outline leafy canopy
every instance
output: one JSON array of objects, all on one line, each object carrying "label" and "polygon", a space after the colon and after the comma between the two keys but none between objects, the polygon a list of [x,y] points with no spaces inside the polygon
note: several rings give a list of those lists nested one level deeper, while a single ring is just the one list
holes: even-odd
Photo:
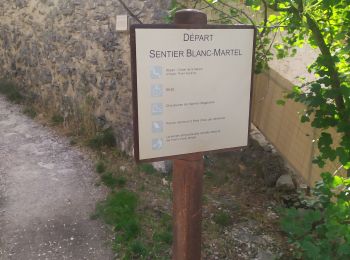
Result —
[{"label": "leafy canopy", "polygon": [[[319,51],[318,57],[308,68],[309,72],[316,76],[313,82],[301,82],[299,86],[295,86],[292,92],[287,97],[304,104],[306,108],[301,117],[302,122],[310,121],[313,127],[322,129],[320,137],[317,141],[320,155],[313,161],[323,168],[327,160],[339,160],[345,170],[350,170],[350,66],[350,0],[245,0],[244,5],[241,1],[227,0],[203,0],[195,2],[193,6],[186,6],[208,10],[215,17],[213,22],[227,24],[254,24],[258,29],[258,34],[256,56],[256,73],[267,69],[269,60],[275,55],[280,59],[295,54],[298,47],[308,44]],[[341,136],[340,144],[336,148],[329,130],[334,127]],[[277,38],[282,38],[278,43]]]},{"label": "leafy canopy", "polygon": [[[288,235],[295,248],[295,257],[305,259],[350,259],[350,65],[350,0],[247,0],[243,1],[225,0],[200,0],[187,7],[201,9],[211,13],[214,18],[211,22],[227,24],[254,24],[258,29],[256,56],[256,72],[260,72],[268,68],[268,62],[275,54],[279,59],[295,54],[298,47],[308,44],[319,51],[319,55],[307,69],[315,76],[313,82],[302,82],[286,96],[293,100],[304,104],[306,108],[300,119],[304,122],[310,122],[312,127],[320,129],[321,133],[317,141],[319,154],[314,161],[321,169],[328,160],[338,160],[347,172],[347,177],[336,176],[337,172],[333,173],[322,173],[322,178],[313,191],[313,196],[304,200],[303,209],[290,208],[284,211],[282,221],[282,228]],[[341,138],[339,143],[335,143],[330,128],[335,129]],[[282,100],[278,104],[283,105],[286,101]],[[280,42],[275,40],[281,38]]]}]

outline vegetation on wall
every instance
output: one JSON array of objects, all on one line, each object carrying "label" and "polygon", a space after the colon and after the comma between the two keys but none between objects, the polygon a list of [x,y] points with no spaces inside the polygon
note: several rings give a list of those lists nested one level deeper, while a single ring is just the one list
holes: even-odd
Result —
[{"label": "vegetation on wall", "polygon": [[[242,1],[226,0],[200,0],[191,3],[187,7],[200,9],[211,14],[214,23],[231,24],[254,24],[258,30],[256,57],[256,72],[260,72],[268,68],[268,61],[272,59],[274,55],[280,58],[294,55],[299,47],[307,44],[319,51],[317,59],[308,67],[308,71],[314,75],[314,81],[308,82],[302,81],[285,97],[304,104],[306,108],[301,115],[301,122],[310,122],[313,128],[320,129],[321,134],[316,141],[320,154],[313,161],[321,168],[329,161],[339,161],[340,165],[339,169],[333,173],[326,172],[322,174],[322,181],[318,183],[313,191],[313,196],[304,200],[304,209],[286,209],[283,214],[282,228],[289,234],[291,241],[295,246],[296,258],[311,259],[344,259],[350,257],[350,131],[350,70],[349,66],[350,58],[350,0],[246,0],[242,5]],[[340,137],[340,143],[334,143],[334,136],[329,132],[332,127]],[[341,169],[347,170],[347,174],[337,176]],[[173,12],[183,5],[174,4]],[[284,104],[286,100],[279,100],[278,104]],[[280,37],[280,42],[275,40]]]}]

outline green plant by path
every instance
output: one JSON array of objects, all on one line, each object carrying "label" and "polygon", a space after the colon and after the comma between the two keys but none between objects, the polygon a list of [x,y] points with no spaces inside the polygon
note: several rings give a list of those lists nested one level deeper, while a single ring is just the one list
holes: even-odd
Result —
[{"label": "green plant by path", "polygon": [[214,222],[220,226],[223,227],[229,226],[231,223],[232,222],[231,217],[227,212],[223,211],[219,211],[214,217]]},{"label": "green plant by path", "polygon": [[96,172],[100,174],[106,171],[106,166],[104,162],[102,161],[98,161],[96,164],[95,169],[96,167]]},{"label": "green plant by path", "polygon": [[106,173],[102,174],[101,179],[104,184],[108,187],[112,189],[115,188],[118,183],[116,178],[114,177],[112,172],[104,172]]},{"label": "green plant by path", "polygon": [[123,188],[126,184],[127,183],[127,179],[125,177],[121,176],[118,176],[114,179],[116,180],[116,184],[119,188]]},{"label": "green plant by path", "polygon": [[0,93],[6,96],[7,99],[12,102],[16,103],[20,103],[23,99],[23,97],[17,88],[17,86],[12,82],[8,80],[4,79],[0,79]]},{"label": "green plant by path", "polygon": [[94,137],[89,140],[88,141],[88,146],[94,149],[99,149],[103,147],[106,147],[111,148],[116,146],[116,140],[112,129],[110,128],[107,129],[97,133]]},{"label": "green plant by path", "polygon": [[[172,241],[171,224],[171,219],[169,215],[162,214],[160,221],[153,221],[154,216],[149,215],[148,211],[139,212],[138,208],[140,201],[136,193],[126,190],[122,190],[117,192],[113,192],[108,196],[106,200],[97,204],[95,213],[91,218],[100,218],[113,227],[116,233],[113,248],[121,259],[164,259],[159,257],[164,251],[169,249]],[[155,233],[151,236],[144,232],[144,226],[149,226]]]},{"label": "green plant by path", "polygon": [[99,217],[103,219],[106,223],[112,225],[118,233],[117,232],[116,239],[118,241],[129,241],[134,238],[136,238],[140,232],[140,226],[138,217],[136,213],[136,208],[138,203],[138,199],[135,193],[125,190],[123,190],[118,192],[110,194],[105,201],[98,204],[97,203],[95,217]]},{"label": "green plant by path", "polygon": [[318,182],[313,192],[313,197],[304,200],[304,207],[299,209],[293,208],[282,210],[282,216],[281,221],[282,229],[289,235],[290,240],[294,247],[294,251],[297,258],[308,260],[318,259],[327,260],[337,260],[350,259],[350,183],[349,179],[346,180],[337,176],[332,176],[329,172],[322,174],[322,181]]},{"label": "green plant by path", "polygon": [[63,115],[62,117],[61,115],[56,113],[57,114],[55,114],[51,117],[51,121],[53,125],[59,125],[63,123],[64,121]]},{"label": "green plant by path", "polygon": [[23,111],[24,114],[33,119],[34,118],[37,116],[37,113],[33,107],[27,106]]},{"label": "green plant by path", "polygon": [[157,173],[157,171],[153,166],[152,164],[144,163],[142,164],[140,164],[139,167],[139,171],[143,172],[147,174],[153,174]]}]

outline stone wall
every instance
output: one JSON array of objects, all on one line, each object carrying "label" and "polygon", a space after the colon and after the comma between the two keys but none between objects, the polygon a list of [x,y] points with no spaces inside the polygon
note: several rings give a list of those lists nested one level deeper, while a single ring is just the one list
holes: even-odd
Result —
[{"label": "stone wall", "polygon": [[[115,32],[116,14],[128,14],[117,0],[1,0],[0,5],[0,78],[5,76],[17,82],[34,101],[38,105],[52,113],[58,113],[64,117],[65,124],[77,130],[92,133],[98,128],[113,127],[119,148],[130,152],[132,148],[132,125],[130,67],[129,32]],[[158,23],[163,21],[171,0],[124,0],[128,7],[145,23]]]}]

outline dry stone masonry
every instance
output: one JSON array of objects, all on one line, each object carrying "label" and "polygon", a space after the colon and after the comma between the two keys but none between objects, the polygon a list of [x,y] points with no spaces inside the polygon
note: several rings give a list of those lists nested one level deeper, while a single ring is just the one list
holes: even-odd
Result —
[{"label": "dry stone masonry", "polygon": [[[0,5],[0,78],[6,76],[18,83],[35,102],[53,113],[58,113],[63,116],[67,124],[75,123],[74,127],[80,131],[89,131],[96,127],[104,128],[112,127],[116,135],[119,148],[130,152],[132,148],[132,137],[131,96],[129,38],[128,32],[116,32],[116,15],[128,14],[118,0],[1,0]],[[158,23],[163,21],[171,0],[124,0],[125,4],[145,23]]]}]

